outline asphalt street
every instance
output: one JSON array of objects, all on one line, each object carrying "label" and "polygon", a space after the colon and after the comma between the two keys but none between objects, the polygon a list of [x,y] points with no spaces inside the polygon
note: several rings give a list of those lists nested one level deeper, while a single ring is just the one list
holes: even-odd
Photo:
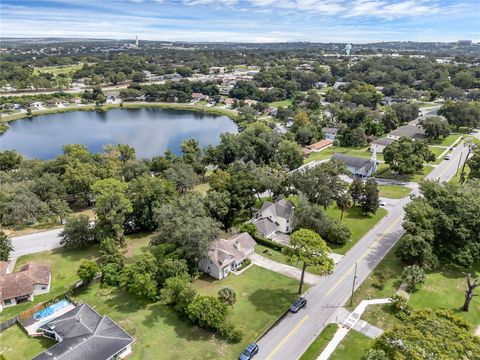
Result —
[{"label": "asphalt street", "polygon": [[[384,218],[373,228],[350,250],[337,265],[333,273],[325,277],[306,294],[308,305],[298,313],[294,314],[289,313],[264,335],[258,342],[259,352],[256,358],[260,360],[297,360],[332,319],[337,309],[345,304],[351,296],[355,267],[357,267],[357,276],[355,280],[355,289],[363,282],[399,239],[403,233],[402,223],[404,214],[404,206],[411,200],[407,196],[389,207],[388,215]],[[465,159],[467,151],[463,144],[459,144],[451,154],[450,160],[443,160],[425,179],[445,182],[452,178]],[[413,194],[417,194],[419,189],[414,189]],[[480,134],[476,133],[478,139]]]}]

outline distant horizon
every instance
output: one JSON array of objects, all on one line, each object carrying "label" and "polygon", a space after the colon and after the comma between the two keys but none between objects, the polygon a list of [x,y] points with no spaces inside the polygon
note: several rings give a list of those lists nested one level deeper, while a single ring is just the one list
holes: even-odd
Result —
[{"label": "distant horizon", "polygon": [[113,0],[100,2],[93,0],[2,0],[0,31],[2,37],[17,38],[50,37],[108,39],[130,39],[138,35],[140,39],[148,39],[153,41],[261,43],[304,42],[324,43],[329,42],[354,44],[399,41],[426,42],[453,42],[464,39],[470,39],[475,42],[480,41],[480,5],[477,0],[271,0]]},{"label": "distant horizon", "polygon": [[[269,44],[296,43],[319,44],[345,44],[362,45],[386,43],[442,43],[447,44],[456,43],[459,41],[472,41],[472,45],[476,45],[480,44],[480,41],[477,42],[471,39],[459,39],[451,41],[425,41],[403,40],[392,40],[380,41],[362,42],[328,41],[304,41],[300,40],[290,41],[266,41],[262,42],[246,41],[220,41],[222,40],[210,41],[207,40],[203,41],[175,40],[151,39],[143,39],[139,37],[137,41],[177,43],[185,43],[196,44],[200,43],[219,44],[225,43],[228,44]],[[135,43],[136,39],[135,37],[131,38],[102,38],[74,36],[70,37],[52,36],[39,36],[17,37],[10,36],[6,37],[0,35],[0,39],[7,40],[18,40],[43,39],[47,40],[51,39],[86,40],[92,40],[96,41],[100,40],[109,41],[122,41]]]}]

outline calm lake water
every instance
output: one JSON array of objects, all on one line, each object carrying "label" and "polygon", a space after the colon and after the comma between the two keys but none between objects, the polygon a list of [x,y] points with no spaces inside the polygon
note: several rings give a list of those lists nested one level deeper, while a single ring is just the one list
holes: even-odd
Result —
[{"label": "calm lake water", "polygon": [[87,111],[78,111],[37,116],[27,119],[23,119],[9,123],[9,130],[0,136],[0,150],[10,150],[15,149],[26,157],[44,159],[50,159],[62,153],[62,144],[85,144],[92,153],[102,151],[102,146],[108,144],[128,144],[136,148],[137,158],[146,158],[163,154],[168,149],[179,155],[182,141],[191,138],[197,139],[202,147],[219,144],[219,135],[224,132],[237,133],[237,126],[231,119],[225,116],[217,116],[198,112],[152,108],[140,108],[136,109],[113,109],[105,112]]}]

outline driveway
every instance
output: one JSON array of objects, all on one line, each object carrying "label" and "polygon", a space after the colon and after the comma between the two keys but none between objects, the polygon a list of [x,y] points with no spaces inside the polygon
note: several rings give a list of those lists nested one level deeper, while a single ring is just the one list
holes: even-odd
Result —
[{"label": "driveway", "polygon": [[[276,272],[295,279],[300,280],[301,276],[301,270],[293,266],[288,265],[277,262],[264,257],[255,253],[250,256],[252,263],[260,267]],[[314,285],[318,283],[322,277],[318,275],[311,274],[307,272],[305,272],[304,282],[309,285]]]}]

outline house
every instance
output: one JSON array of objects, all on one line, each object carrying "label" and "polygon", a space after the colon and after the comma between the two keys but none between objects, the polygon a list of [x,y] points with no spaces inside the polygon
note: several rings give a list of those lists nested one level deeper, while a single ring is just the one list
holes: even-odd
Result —
[{"label": "house", "polygon": [[268,115],[273,116],[273,117],[277,116],[278,112],[278,109],[274,107],[269,107],[267,110]]},{"label": "house", "polygon": [[191,96],[192,97],[192,101],[200,101],[202,100],[207,101],[209,98],[209,96],[201,93],[197,93],[193,92]]},{"label": "house", "polygon": [[295,208],[292,202],[284,199],[281,199],[273,203],[268,201],[264,202],[261,209],[255,215],[251,221],[256,227],[259,234],[264,237],[269,238],[278,232],[286,234],[292,232],[292,224]]},{"label": "house", "polygon": [[226,98],[224,101],[225,106],[231,108],[235,103],[235,99],[231,98]]},{"label": "house", "polygon": [[76,104],[80,104],[82,103],[82,99],[78,98],[74,98],[70,100],[70,102]]},{"label": "house", "polygon": [[229,273],[236,270],[254,251],[256,243],[255,241],[248,233],[244,232],[236,235],[227,240],[223,239],[218,239],[213,242],[207,256],[203,257],[199,262],[199,268],[204,272],[215,278],[220,280],[228,276]]},{"label": "house", "polygon": [[339,130],[340,129],[335,127],[332,127],[328,128],[323,128],[322,130],[325,136],[325,139],[332,140],[332,141],[336,139],[335,138]]},{"label": "house", "polygon": [[321,140],[313,144],[306,146],[306,150],[307,149],[311,152],[319,152],[333,145],[333,141],[329,139],[323,139],[325,140]]},{"label": "house", "polygon": [[43,352],[33,358],[33,360],[52,360],[56,359],[83,360],[108,360],[112,359],[123,358],[131,353],[131,346],[134,340],[128,333],[107,316],[102,316],[86,304],[82,304],[49,322],[40,326],[38,330],[44,336],[58,341],[57,343]]},{"label": "house", "polygon": [[349,84],[349,82],[340,81],[336,81],[333,86],[334,89],[339,89],[337,88],[345,86]]},{"label": "house", "polygon": [[377,169],[376,152],[374,151],[371,158],[369,159],[347,155],[348,154],[336,153],[330,158],[336,160],[343,162],[347,168],[353,176],[367,177],[371,176],[375,173]]},{"label": "house", "polygon": [[120,95],[120,91],[109,91],[105,92],[106,99],[106,103],[108,104],[112,104],[121,103],[122,101]]},{"label": "house", "polygon": [[22,266],[20,271],[9,273],[7,274],[8,263],[0,260],[0,312],[5,307],[16,305],[28,301],[33,301],[35,295],[47,293],[50,291],[51,274],[49,266],[35,263],[28,263]]},{"label": "house", "polygon": [[387,136],[389,138],[394,139],[398,139],[401,137],[407,137],[413,139],[421,139],[425,137],[425,133],[424,129],[420,126],[412,125],[404,125],[390,132]]},{"label": "house", "polygon": [[250,107],[258,103],[258,101],[249,99],[245,99],[244,102],[246,106],[250,106]]},{"label": "house", "polygon": [[65,101],[61,100],[57,100],[56,102],[55,100],[55,106],[57,106],[59,108],[64,108],[65,106]]},{"label": "house", "polygon": [[34,102],[30,104],[30,107],[34,109],[42,109],[44,108],[43,104],[44,106],[43,102]]},{"label": "house", "polygon": [[370,145],[370,151],[372,152],[376,151],[378,153],[383,153],[383,151],[385,148],[385,147],[389,145],[395,141],[395,139],[386,137],[378,139],[377,139],[373,141],[372,142]]}]

